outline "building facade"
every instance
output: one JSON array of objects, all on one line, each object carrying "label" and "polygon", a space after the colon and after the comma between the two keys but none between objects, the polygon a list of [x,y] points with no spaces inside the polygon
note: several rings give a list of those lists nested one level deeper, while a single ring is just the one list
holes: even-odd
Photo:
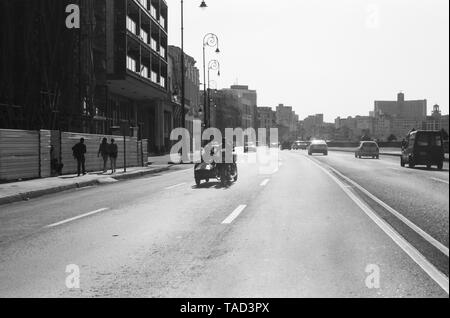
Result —
[{"label": "building facade", "polygon": [[238,105],[242,117],[241,128],[245,129],[250,128],[254,128],[255,130],[258,128],[257,103],[257,94],[256,90],[250,90],[248,86],[242,85],[234,85],[227,89],[223,90],[234,95],[238,98]]},{"label": "building facade", "polygon": [[[1,30],[10,30],[6,36],[3,31],[0,41],[1,52],[6,58],[2,59],[0,107],[2,120],[0,124],[2,128],[31,129],[47,129],[86,133],[134,135],[149,140],[149,151],[158,152],[164,147],[164,101],[167,97],[168,62],[167,57],[168,23],[168,7],[164,0],[48,0],[42,1],[6,0],[1,2]],[[64,29],[66,15],[65,9],[68,4],[80,5],[81,29]]]},{"label": "building facade", "polygon": [[[199,70],[196,66],[196,62],[194,58],[185,53],[184,55],[185,59],[185,128],[189,131],[192,137],[193,131],[194,120],[203,120],[200,115],[201,109],[200,99],[201,99],[199,87],[200,85],[200,74]],[[176,110],[174,117],[174,128],[181,127],[182,125],[182,110],[181,106],[182,94],[181,54],[181,48],[174,46],[169,46],[169,94],[171,98],[171,102]]]},{"label": "building facade", "polygon": [[374,110],[375,116],[380,115],[384,115],[389,116],[395,118],[399,118],[421,120],[425,120],[427,115],[427,100],[405,100],[405,96],[402,92],[397,95],[397,101],[375,101]]}]

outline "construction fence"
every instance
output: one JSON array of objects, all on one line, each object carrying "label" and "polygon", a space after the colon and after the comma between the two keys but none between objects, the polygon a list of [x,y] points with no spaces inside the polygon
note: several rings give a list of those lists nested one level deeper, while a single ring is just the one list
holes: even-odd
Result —
[{"label": "construction fence", "polygon": [[62,174],[75,174],[77,170],[77,162],[73,155],[72,147],[84,137],[87,150],[86,157],[86,168],[88,172],[101,171],[103,167],[103,158],[98,156],[98,150],[103,138],[107,138],[109,143],[113,138],[118,146],[119,154],[117,161],[117,168],[144,166],[147,162],[148,154],[148,140],[139,140],[135,137],[119,136],[110,136],[43,130],[38,131],[12,130],[0,129],[0,182],[17,180],[50,177],[56,173],[52,167],[52,163],[62,164]]}]

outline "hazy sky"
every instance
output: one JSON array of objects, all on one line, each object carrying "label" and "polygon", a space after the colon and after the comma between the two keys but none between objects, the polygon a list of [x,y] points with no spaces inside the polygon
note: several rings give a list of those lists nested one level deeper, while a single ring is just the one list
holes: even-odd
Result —
[{"label": "hazy sky", "polygon": [[[217,80],[219,88],[226,87],[236,83],[247,85],[258,91],[258,106],[269,106],[274,107],[280,103],[293,106],[302,119],[310,114],[324,113],[326,121],[333,121],[336,116],[365,115],[372,109],[374,100],[394,100],[398,91],[403,91],[408,99],[428,99],[429,112],[434,104],[439,104],[443,113],[449,114],[449,0],[247,0],[205,0],[209,7],[205,10],[199,9],[200,0],[185,0],[185,52],[196,59],[202,75],[202,41],[205,34],[211,32],[219,35],[221,52],[218,57],[209,49],[207,61],[216,57],[220,60],[222,76]],[[169,6],[169,44],[180,45],[180,0],[166,0]]]}]

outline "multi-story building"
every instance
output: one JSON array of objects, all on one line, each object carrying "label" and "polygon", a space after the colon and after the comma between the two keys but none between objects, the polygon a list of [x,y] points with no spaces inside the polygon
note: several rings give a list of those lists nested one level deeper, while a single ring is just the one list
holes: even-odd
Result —
[{"label": "multi-story building", "polygon": [[270,141],[270,132],[272,128],[277,128],[276,117],[276,112],[270,107],[258,107],[258,128],[262,128],[266,129],[266,135],[265,140],[267,145]]},{"label": "multi-story building", "polygon": [[[167,55],[168,23],[168,7],[164,0],[60,0],[34,1],[19,0],[10,2],[1,8],[1,30],[9,30],[9,37],[0,36],[0,48],[10,54],[3,54],[1,78],[1,85],[10,86],[1,90],[0,103],[6,115],[2,117],[1,127],[24,129],[49,129],[88,133],[137,135],[149,140],[149,151],[159,152],[164,146],[164,111],[163,100],[167,98],[167,86],[168,66]],[[69,4],[80,4],[81,27],[77,30],[64,28],[66,15],[64,7]],[[36,100],[41,104],[36,106]]]},{"label": "multi-story building", "polygon": [[431,116],[428,116],[426,121],[423,125],[423,129],[428,130],[440,130],[442,129],[449,133],[449,115],[442,115],[440,109],[439,105],[435,105],[434,104],[433,109]]},{"label": "multi-story building", "polygon": [[338,136],[347,138],[347,140],[360,140],[362,136],[371,137],[374,133],[374,118],[369,116],[360,116],[352,117],[350,116],[346,118],[341,118],[339,117],[335,119],[335,129],[339,130],[340,135]]},{"label": "multi-story building", "polygon": [[395,118],[400,118],[421,120],[425,120],[427,115],[427,100],[405,100],[405,96],[404,93],[399,93],[396,101],[375,101],[375,108],[374,110],[376,115],[384,115],[389,116]]},{"label": "multi-story building", "polygon": [[256,90],[250,90],[248,86],[242,85],[234,85],[227,89],[223,90],[235,95],[239,100],[239,107],[242,118],[241,128],[245,129],[250,128],[257,129],[258,124],[257,117],[257,94]]},{"label": "multi-story building", "polygon": [[155,152],[164,152],[167,140],[164,127],[164,122],[169,122],[167,112],[163,101],[167,98],[167,88],[168,66],[167,56],[168,38],[168,7],[164,0],[119,0],[111,1],[105,0],[106,60],[107,85],[108,91],[108,107],[111,111],[113,125],[119,126],[122,121],[132,122],[139,127],[141,136],[149,139],[149,148]]},{"label": "multi-story building", "polygon": [[[193,124],[194,120],[201,120],[200,115],[201,106],[200,103],[200,92],[199,88],[200,84],[200,79],[199,70],[196,66],[196,62],[194,58],[185,53],[185,126],[192,136],[193,132]],[[169,97],[171,95],[172,103],[177,105],[177,110],[174,125],[176,127],[182,127],[182,112],[181,105],[182,93],[181,56],[181,48],[174,46],[169,46],[168,54],[169,62],[168,80],[169,84]]]},{"label": "multi-story building", "polygon": [[303,120],[303,125],[304,135],[308,138],[319,138],[320,132],[324,124],[324,115],[322,114],[315,114],[317,115],[313,115],[309,116]]},{"label": "multi-story building", "polygon": [[240,106],[240,98],[234,93],[227,90],[210,90],[211,106],[210,113],[210,122],[211,126],[220,130],[225,135],[225,129],[230,128],[234,129],[239,128],[243,128],[242,125],[242,115]]}]

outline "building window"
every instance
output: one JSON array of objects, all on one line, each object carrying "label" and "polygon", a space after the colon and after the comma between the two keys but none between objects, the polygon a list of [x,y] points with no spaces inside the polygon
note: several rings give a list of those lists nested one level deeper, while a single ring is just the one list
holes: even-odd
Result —
[{"label": "building window", "polygon": [[160,49],[160,56],[164,58],[165,58],[165,51],[164,47],[161,46]]},{"label": "building window", "polygon": [[143,42],[144,41],[146,43],[148,43],[148,33],[142,29],[141,28],[140,35],[140,36]]},{"label": "building window", "polygon": [[132,58],[128,56],[127,57],[127,69],[132,70],[130,71],[136,72],[136,61]]},{"label": "building window", "polygon": [[145,8],[148,9],[148,0],[139,0],[140,4]]},{"label": "building window", "polygon": [[127,16],[126,22],[127,26],[127,30],[134,34],[136,34],[136,24],[131,18]]},{"label": "building window", "polygon": [[157,18],[157,14],[156,9],[152,4],[150,7],[150,12],[151,16],[155,19]]},{"label": "building window", "polygon": [[151,72],[151,81],[155,83],[157,83],[157,73],[152,71]]},{"label": "building window", "polygon": [[151,37],[150,44],[151,48],[155,51],[157,51],[157,44],[156,40],[155,40],[152,38]]},{"label": "building window", "polygon": [[141,72],[141,76],[147,78],[148,78],[148,73],[149,75],[148,71],[148,68],[144,66],[143,65]]},{"label": "building window", "polygon": [[160,77],[160,85],[161,87],[165,87],[165,78],[164,77]]}]

